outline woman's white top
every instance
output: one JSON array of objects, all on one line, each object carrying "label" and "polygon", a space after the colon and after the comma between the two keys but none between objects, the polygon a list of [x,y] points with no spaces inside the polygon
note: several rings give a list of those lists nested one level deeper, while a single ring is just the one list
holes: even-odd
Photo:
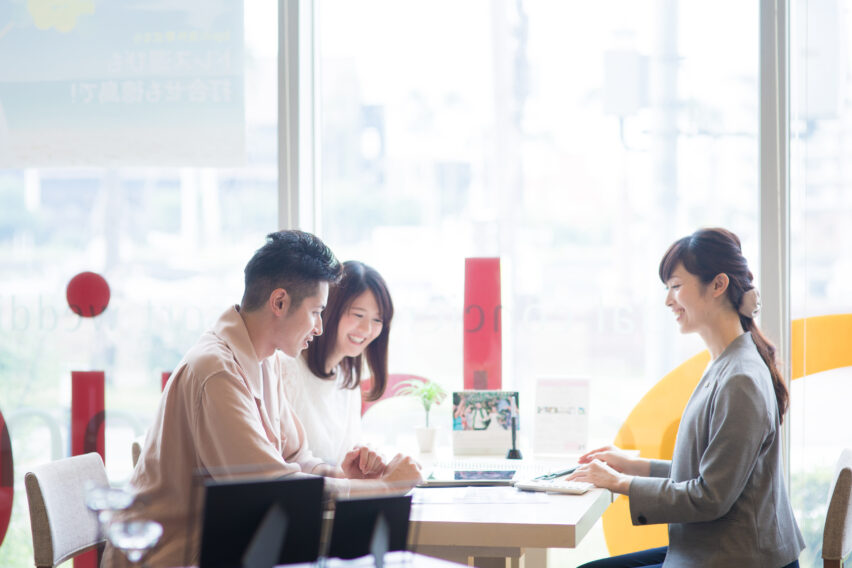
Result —
[{"label": "woman's white top", "polygon": [[335,379],[322,379],[314,375],[310,370],[304,355],[293,358],[279,353],[284,366],[284,390],[293,410],[303,424],[309,447],[313,455],[329,463],[339,465],[345,454],[355,446],[361,438],[361,389],[341,389],[342,375],[338,369]]}]

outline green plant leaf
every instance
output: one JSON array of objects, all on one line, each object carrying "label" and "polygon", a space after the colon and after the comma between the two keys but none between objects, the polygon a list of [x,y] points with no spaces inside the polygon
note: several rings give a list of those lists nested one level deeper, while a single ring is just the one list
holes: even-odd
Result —
[{"label": "green plant leaf", "polygon": [[446,397],[447,393],[441,385],[433,381],[429,380],[409,379],[400,383],[397,391],[397,395],[404,396],[410,396],[419,399],[426,412],[426,425],[428,428],[429,422],[429,412],[432,406],[440,404]]}]

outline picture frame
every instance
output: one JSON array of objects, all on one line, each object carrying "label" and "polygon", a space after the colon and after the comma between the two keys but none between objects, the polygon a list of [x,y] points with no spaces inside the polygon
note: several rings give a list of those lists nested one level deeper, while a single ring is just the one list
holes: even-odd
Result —
[{"label": "picture frame", "polygon": [[495,390],[465,390],[452,392],[453,408],[453,429],[452,433],[453,451],[454,455],[504,455],[512,446],[512,419],[514,416],[516,432],[520,429],[520,421],[518,416],[519,400],[519,391]]}]

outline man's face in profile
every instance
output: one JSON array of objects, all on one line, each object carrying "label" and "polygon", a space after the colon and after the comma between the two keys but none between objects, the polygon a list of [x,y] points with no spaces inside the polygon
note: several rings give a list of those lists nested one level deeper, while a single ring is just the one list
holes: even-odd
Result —
[{"label": "man's face in profile", "polygon": [[286,313],[279,322],[279,343],[278,348],[286,354],[294,358],[303,350],[307,348],[309,342],[316,336],[321,335],[323,331],[321,315],[327,301],[329,286],[327,282],[321,282],[317,284],[315,292],[311,295],[304,297],[301,303],[295,307],[291,305]]}]

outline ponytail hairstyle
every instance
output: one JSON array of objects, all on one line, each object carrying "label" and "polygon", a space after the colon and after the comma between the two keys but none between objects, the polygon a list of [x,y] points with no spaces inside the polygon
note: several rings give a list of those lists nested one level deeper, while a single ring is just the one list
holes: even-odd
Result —
[{"label": "ponytail hairstyle", "polygon": [[777,350],[759,328],[755,320],[759,307],[758,293],[752,282],[753,276],[743,255],[739,238],[733,232],[720,228],[709,228],[699,230],[687,237],[682,238],[671,245],[663,257],[659,267],[659,277],[665,284],[680,263],[685,270],[694,275],[705,285],[711,283],[716,276],[722,273],[728,275],[729,283],[726,293],[732,306],[738,313],[743,329],[750,332],[760,355],[770,371],[781,422],[789,405],[789,394],[785,383],[777,365]]},{"label": "ponytail hairstyle", "polygon": [[369,343],[362,355],[355,357],[344,357],[340,364],[343,376],[342,388],[355,389],[360,385],[363,366],[363,359],[365,355],[372,379],[371,387],[365,398],[369,401],[378,400],[382,395],[387,385],[388,369],[388,344],[394,308],[386,283],[380,274],[374,269],[358,261],[347,261],[342,264],[342,276],[337,284],[329,288],[327,306],[322,315],[324,333],[311,341],[307,349],[307,364],[312,373],[319,378],[330,380],[335,377],[335,372],[326,372],[326,361],[332,354],[336,345],[340,319],[355,299],[367,290],[371,291],[375,297],[383,324],[380,334]]}]

